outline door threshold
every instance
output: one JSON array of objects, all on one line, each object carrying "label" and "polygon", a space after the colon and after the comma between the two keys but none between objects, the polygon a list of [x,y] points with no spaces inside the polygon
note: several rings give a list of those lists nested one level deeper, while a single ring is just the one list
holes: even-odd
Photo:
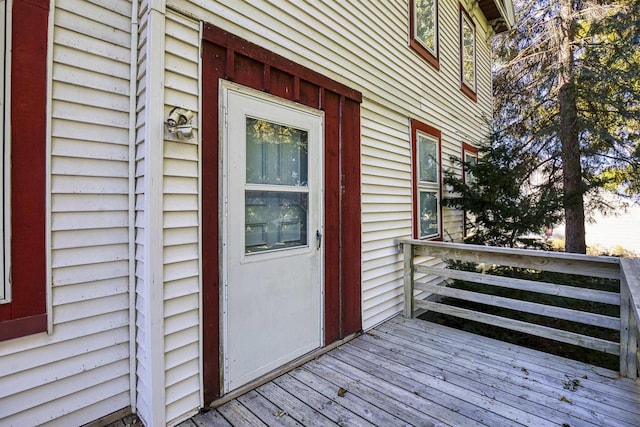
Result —
[{"label": "door threshold", "polygon": [[262,385],[269,382],[278,377],[296,368],[301,366],[314,359],[344,344],[360,335],[361,331],[348,336],[325,347],[315,350],[288,363],[243,386],[224,395],[218,399],[205,406],[206,409],[214,409]]}]

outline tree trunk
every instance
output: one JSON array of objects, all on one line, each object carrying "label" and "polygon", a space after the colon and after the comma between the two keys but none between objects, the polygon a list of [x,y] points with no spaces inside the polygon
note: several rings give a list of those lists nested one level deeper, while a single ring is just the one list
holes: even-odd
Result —
[{"label": "tree trunk", "polygon": [[561,0],[561,26],[560,45],[558,62],[559,70],[558,82],[559,86],[558,100],[559,104],[560,125],[559,136],[561,144],[563,175],[563,199],[565,214],[565,251],[575,253],[586,253],[584,207],[580,147],[578,138],[577,121],[576,91],[574,81],[574,72],[573,63],[574,55],[572,43],[574,38],[573,7],[573,0]]}]

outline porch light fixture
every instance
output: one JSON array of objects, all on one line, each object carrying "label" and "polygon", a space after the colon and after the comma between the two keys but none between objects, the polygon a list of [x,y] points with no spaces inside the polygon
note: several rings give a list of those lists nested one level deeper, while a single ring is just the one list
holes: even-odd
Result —
[{"label": "porch light fixture", "polygon": [[181,139],[190,139],[193,135],[193,130],[191,122],[194,116],[193,111],[178,107],[174,107],[170,112],[168,117],[165,123],[169,132],[170,133],[175,135]]}]

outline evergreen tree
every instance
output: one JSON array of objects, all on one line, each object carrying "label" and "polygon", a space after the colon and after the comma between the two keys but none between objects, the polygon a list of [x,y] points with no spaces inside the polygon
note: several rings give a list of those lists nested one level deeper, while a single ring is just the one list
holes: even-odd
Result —
[{"label": "evergreen tree", "polygon": [[456,157],[451,159],[464,167],[466,181],[450,171],[445,172],[444,182],[451,188],[455,196],[444,200],[444,205],[465,211],[468,233],[465,241],[469,243],[508,247],[536,247],[541,245],[539,239],[532,239],[533,235],[540,235],[547,229],[561,220],[562,205],[559,184],[548,180],[537,181],[538,158],[535,154],[519,151],[519,146],[496,135],[492,140],[479,147],[479,156],[476,163],[464,162]]},{"label": "evergreen tree", "polygon": [[507,142],[515,154],[526,153],[535,157],[541,174],[552,184],[562,181],[562,200],[566,230],[566,250],[571,252],[585,253],[585,209],[603,208],[597,189],[607,187],[631,194],[640,190],[637,179],[640,175],[639,125],[640,103],[640,5],[635,0],[537,0],[532,2],[516,0],[517,22],[512,31],[496,39],[494,65],[495,127],[512,136]]}]

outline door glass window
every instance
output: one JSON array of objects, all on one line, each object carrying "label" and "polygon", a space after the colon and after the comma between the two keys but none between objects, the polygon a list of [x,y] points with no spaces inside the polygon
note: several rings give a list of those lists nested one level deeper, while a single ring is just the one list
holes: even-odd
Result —
[{"label": "door glass window", "polygon": [[308,135],[307,131],[253,118],[246,118],[246,178],[245,201],[245,254],[304,246],[308,245]]},{"label": "door glass window", "polygon": [[252,118],[247,118],[246,128],[247,184],[263,184],[297,186],[306,186],[308,179],[307,161],[308,149],[308,132],[290,127]]}]

